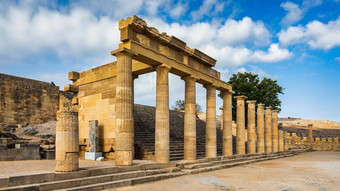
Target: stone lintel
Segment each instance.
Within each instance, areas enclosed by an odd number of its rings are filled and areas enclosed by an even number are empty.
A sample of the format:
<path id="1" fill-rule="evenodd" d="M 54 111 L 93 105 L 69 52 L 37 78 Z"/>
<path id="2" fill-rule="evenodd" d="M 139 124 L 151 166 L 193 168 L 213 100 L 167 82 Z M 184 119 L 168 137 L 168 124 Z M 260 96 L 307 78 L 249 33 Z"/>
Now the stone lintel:
<path id="1" fill-rule="evenodd" d="M 132 56 L 136 56 L 139 54 L 129 49 L 124 47 L 121 47 L 113 51 L 111 51 L 111 55 L 118 56 L 116 55 L 122 53 L 129 54 Z"/>
<path id="2" fill-rule="evenodd" d="M 258 101 L 254 100 L 247 100 L 246 103 L 249 104 L 254 104 Z"/>
<path id="3" fill-rule="evenodd" d="M 70 73 L 69 71 L 68 78 L 69 80 L 74 81 L 78 80 L 80 76 L 78 72 L 72 71 Z"/>
<path id="4" fill-rule="evenodd" d="M 79 91 L 78 86 L 70 84 L 68 84 L 64 86 L 64 91 L 67 92 L 72 92 L 77 93 Z"/>
<path id="5" fill-rule="evenodd" d="M 238 99 L 243 100 L 247 99 L 247 97 L 243 95 L 238 95 L 240 96 L 234 96 L 234 99 Z"/>
<path id="6" fill-rule="evenodd" d="M 121 32 L 121 41 L 124 42 L 131 40 L 134 40 L 133 34 L 134 32 L 146 35 L 146 36 L 156 40 L 157 41 L 162 44 L 176 49 L 184 52 L 188 55 L 198 60 L 198 61 L 211 67 L 215 66 L 216 60 L 200 51 L 196 49 L 192 49 L 186 46 L 186 43 L 174 36 L 170 36 L 165 33 L 166 32 L 160 33 L 156 28 L 147 26 L 146 22 L 135 15 L 131 16 L 133 17 L 128 17 L 126 20 L 122 19 L 119 22 L 119 29 Z"/>

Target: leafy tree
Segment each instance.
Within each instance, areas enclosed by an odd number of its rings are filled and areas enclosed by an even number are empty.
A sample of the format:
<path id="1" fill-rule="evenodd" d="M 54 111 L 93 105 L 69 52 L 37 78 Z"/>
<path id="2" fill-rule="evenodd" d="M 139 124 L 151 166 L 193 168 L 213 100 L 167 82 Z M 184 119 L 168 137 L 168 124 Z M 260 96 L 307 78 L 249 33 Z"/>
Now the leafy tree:
<path id="1" fill-rule="evenodd" d="M 281 102 L 278 97 L 279 94 L 284 94 L 283 92 L 284 88 L 277 84 L 277 81 L 269 78 L 263 78 L 261 81 L 257 74 L 245 72 L 244 73 L 238 72 L 237 74 L 233 74 L 229 80 L 228 84 L 229 83 L 233 85 L 233 91 L 236 93 L 232 96 L 244 95 L 247 96 L 247 100 L 255 100 L 259 103 L 265 104 L 265 107 L 270 106 L 274 109 L 281 111 Z M 232 100 L 233 114 L 233 120 L 236 120 L 236 100 L 234 99 Z M 247 104 L 245 104 L 245 110 L 247 114 Z M 218 95 L 222 98 L 222 94 Z"/>
<path id="2" fill-rule="evenodd" d="M 174 110 L 185 110 L 185 101 L 183 100 L 177 100 L 175 103 L 174 107 L 173 105 L 172 108 Z M 200 105 L 196 103 L 196 112 L 201 112 L 202 110 L 201 106 Z"/>

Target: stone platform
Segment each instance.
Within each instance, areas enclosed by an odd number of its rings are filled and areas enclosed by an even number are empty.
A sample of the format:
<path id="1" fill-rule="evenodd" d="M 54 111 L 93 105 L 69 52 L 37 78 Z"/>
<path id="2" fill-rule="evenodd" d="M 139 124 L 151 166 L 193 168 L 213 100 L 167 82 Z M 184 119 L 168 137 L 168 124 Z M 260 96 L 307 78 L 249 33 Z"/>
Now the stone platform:
<path id="1" fill-rule="evenodd" d="M 80 171 L 61 173 L 56 173 L 52 171 L 44 171 L 27 173 L 23 172 L 9 173 L 0 175 L 0 190 L 56 190 L 60 189 L 67 190 L 100 190 L 104 189 L 137 184 L 190 174 L 217 170 L 266 160 L 270 160 L 285 157 L 293 156 L 306 150 L 295 151 L 270 154 L 261 154 L 226 157 L 219 157 L 211 159 L 201 159 L 189 162 L 185 161 L 175 161 L 168 163 L 156 163 L 148 161 L 135 161 L 133 166 L 122 167 L 114 166 L 112 162 L 98 162 L 103 166 L 82 166 L 82 160 L 80 163 Z"/>

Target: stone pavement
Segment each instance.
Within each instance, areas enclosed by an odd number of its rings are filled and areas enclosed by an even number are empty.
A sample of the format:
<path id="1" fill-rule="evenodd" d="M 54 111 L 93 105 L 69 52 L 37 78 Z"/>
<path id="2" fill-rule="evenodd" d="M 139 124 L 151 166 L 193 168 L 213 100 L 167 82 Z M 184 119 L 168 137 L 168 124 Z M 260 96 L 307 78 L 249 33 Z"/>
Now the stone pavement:
<path id="1" fill-rule="evenodd" d="M 340 186 L 340 152 L 325 152 L 320 151 L 303 153 L 296 156 L 274 160 L 267 161 L 215 171 L 192 175 L 188 175 L 170 179 L 139 185 L 118 188 L 109 190 L 124 191 L 151 191 L 162 190 L 166 191 L 179 190 L 194 190 L 196 191 L 205 190 L 280 190 L 293 191 L 298 190 L 321 191 L 326 191 L 339 190 Z"/>

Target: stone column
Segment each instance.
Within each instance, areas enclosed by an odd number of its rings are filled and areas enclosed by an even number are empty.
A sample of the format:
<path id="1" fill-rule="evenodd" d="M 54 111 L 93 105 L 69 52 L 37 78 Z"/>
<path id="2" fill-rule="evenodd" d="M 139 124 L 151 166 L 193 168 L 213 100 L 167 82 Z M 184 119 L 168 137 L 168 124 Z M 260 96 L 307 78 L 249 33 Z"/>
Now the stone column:
<path id="1" fill-rule="evenodd" d="M 272 151 L 272 120 L 271 111 L 271 107 L 266 107 L 265 116 L 265 152 L 267 153 L 271 153 Z"/>
<path id="2" fill-rule="evenodd" d="M 237 100 L 237 115 L 236 139 L 236 154 L 239 155 L 245 155 L 245 109 L 244 100 L 248 97 L 240 95 L 242 96 L 237 96 L 233 97 Z"/>
<path id="3" fill-rule="evenodd" d="M 116 88 L 116 126 L 115 130 L 116 134 L 115 143 L 115 166 L 129 166 L 133 164 L 134 142 L 134 125 L 133 102 L 132 104 L 133 96 L 133 90 L 132 67 L 132 58 L 133 54 L 131 50 L 127 49 L 120 49 L 111 53 L 117 57 L 117 62 L 116 69 L 117 67 Z"/>
<path id="4" fill-rule="evenodd" d="M 254 100 L 248 100 L 250 101 L 246 101 L 248 105 L 248 113 L 247 130 L 247 149 L 247 153 L 251 154 L 255 154 L 256 152 L 256 142 L 255 117 L 255 105 L 256 101 Z"/>
<path id="5" fill-rule="evenodd" d="M 216 136 L 216 87 L 212 85 L 203 85 L 206 89 L 207 96 L 206 107 L 206 145 L 205 150 L 206 158 L 216 158 L 217 156 Z"/>
<path id="6" fill-rule="evenodd" d="M 288 137 L 287 131 L 285 131 L 283 132 L 284 136 L 284 151 L 288 151 L 289 150 L 289 146 Z"/>
<path id="7" fill-rule="evenodd" d="M 272 113 L 272 152 L 276 153 L 276 151 L 277 153 L 279 149 L 278 136 L 278 110 L 273 110 Z"/>
<path id="8" fill-rule="evenodd" d="M 169 126 L 169 92 L 168 77 L 170 69 L 170 66 L 163 64 L 156 67 L 157 76 L 156 99 L 155 132 L 155 161 L 162 163 L 168 163 L 170 159 L 169 154 L 170 137 Z"/>
<path id="9" fill-rule="evenodd" d="M 265 146 L 264 139 L 264 104 L 258 104 L 257 113 L 257 152 L 260 153 L 264 153 L 265 151 L 264 144 Z"/>
<path id="10" fill-rule="evenodd" d="M 196 94 L 196 84 L 195 84 L 197 79 L 189 76 L 190 77 L 182 77 L 185 82 L 185 106 L 184 125 L 184 160 L 196 160 Z"/>
<path id="11" fill-rule="evenodd" d="M 78 159 L 79 155 L 79 135 L 78 116 L 78 112 L 73 107 L 71 101 L 62 95 L 60 95 L 60 108 L 57 113 L 56 136 L 56 172 L 66 172 L 77 171 L 79 168 L 79 163 Z"/>
<path id="12" fill-rule="evenodd" d="M 313 130 L 312 130 L 313 128 L 313 124 L 308 124 L 309 130 L 308 138 L 309 140 L 308 139 L 309 145 L 309 149 L 313 149 L 313 139 L 314 141 L 313 134 Z"/>
<path id="13" fill-rule="evenodd" d="M 284 138 L 283 131 L 284 130 L 280 129 L 278 131 L 279 148 L 278 149 L 279 152 L 283 152 L 284 150 Z"/>
<path id="14" fill-rule="evenodd" d="M 223 94 L 223 111 L 222 109 L 223 117 L 223 156 L 232 156 L 233 154 L 232 134 L 232 92 L 228 91 L 224 91 Z"/>

